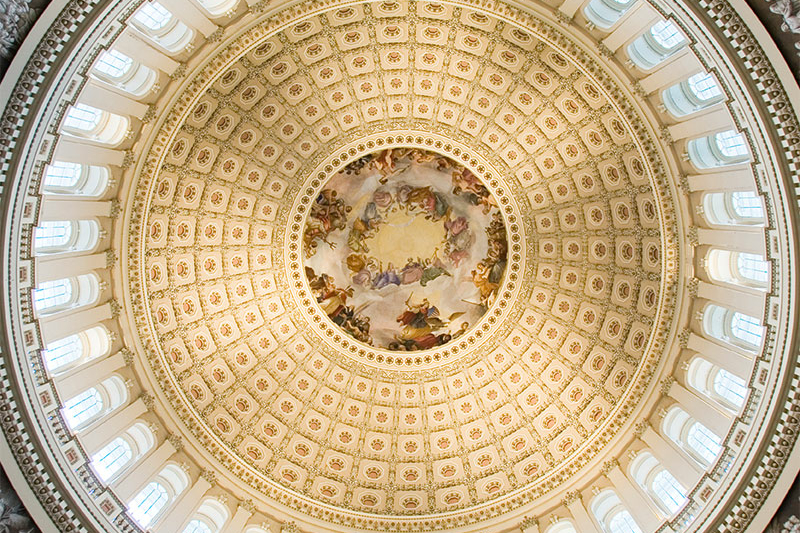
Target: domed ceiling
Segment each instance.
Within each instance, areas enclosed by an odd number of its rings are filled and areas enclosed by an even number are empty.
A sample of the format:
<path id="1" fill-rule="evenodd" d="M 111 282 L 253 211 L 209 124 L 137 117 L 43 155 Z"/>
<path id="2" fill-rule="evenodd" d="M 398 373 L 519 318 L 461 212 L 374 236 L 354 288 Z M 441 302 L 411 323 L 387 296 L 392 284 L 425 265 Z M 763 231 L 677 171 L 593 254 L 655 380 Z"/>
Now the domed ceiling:
<path id="1" fill-rule="evenodd" d="M 596 479 L 642 451 L 642 434 L 658 425 L 686 383 L 687 349 L 697 350 L 707 303 L 733 296 L 710 288 L 714 276 L 705 274 L 707 248 L 738 235 L 697 219 L 703 215 L 705 183 L 738 180 L 733 188 L 763 192 L 769 220 L 757 238 L 775 270 L 756 305 L 772 335 L 760 354 L 737 355 L 735 364 L 763 372 L 747 384 L 755 391 L 740 411 L 724 411 L 726 455 L 690 490 L 692 502 L 667 531 L 687 531 L 691 523 L 728 516 L 713 506 L 734 500 L 720 481 L 746 474 L 729 466 L 764 442 L 747 426 L 768 418 L 769 398 L 791 367 L 778 352 L 790 346 L 789 307 L 776 293 L 790 294 L 790 224 L 784 216 L 781 156 L 766 134 L 748 126 L 763 119 L 743 110 L 750 97 L 704 48 L 703 67 L 715 71 L 734 109 L 724 120 L 750 132 L 746 149 L 754 164 L 736 175 L 688 170 L 691 127 L 706 135 L 726 129 L 717 115 L 679 124 L 667 115 L 654 88 L 683 78 L 662 72 L 647 77 L 619 58 L 625 27 L 599 42 L 595 27 L 564 5 L 388 0 L 371 2 L 248 3 L 216 17 L 208 31 L 179 58 L 182 64 L 152 90 L 167 88 L 134 123 L 142 132 L 125 136 L 113 222 L 108 290 L 130 373 L 128 388 L 140 387 L 151 417 L 166 428 L 187 471 L 203 471 L 225 504 L 231 494 L 244 508 L 306 531 L 497 531 L 534 527 L 536 515 L 557 523 L 574 502 L 609 485 Z M 682 9 L 682 28 L 693 45 L 711 40 Z M 638 31 L 648 29 L 665 8 L 647 4 Z M 38 381 L 36 393 L 46 406 L 55 401 Z"/>
<path id="2" fill-rule="evenodd" d="M 150 368 L 176 414 L 234 477 L 283 502 L 302 495 L 313 514 L 331 506 L 363 527 L 365 512 L 386 516 L 435 514 L 486 505 L 516 507 L 559 486 L 592 460 L 623 427 L 653 378 L 673 316 L 677 262 L 663 260 L 664 249 L 675 255 L 676 220 L 664 168 L 640 113 L 607 71 L 553 25 L 508 9 L 501 20 L 495 12 L 441 4 L 378 2 L 324 10 L 274 33 L 268 24 L 255 27 L 220 52 L 191 87 L 179 95 L 138 177 L 129 233 L 130 297 Z"/>

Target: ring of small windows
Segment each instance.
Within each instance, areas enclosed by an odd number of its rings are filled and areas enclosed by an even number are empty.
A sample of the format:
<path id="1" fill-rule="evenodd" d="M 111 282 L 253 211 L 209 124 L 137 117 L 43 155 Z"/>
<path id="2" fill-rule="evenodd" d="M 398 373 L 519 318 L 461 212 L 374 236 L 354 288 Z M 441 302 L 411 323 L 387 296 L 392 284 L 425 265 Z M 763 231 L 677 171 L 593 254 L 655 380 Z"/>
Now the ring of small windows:
<path id="1" fill-rule="evenodd" d="M 653 501 L 666 516 L 673 516 L 688 502 L 686 490 L 670 472 L 649 452 L 644 451 L 638 454 L 631 463 L 630 468 L 631 477 Z"/>
<path id="2" fill-rule="evenodd" d="M 169 503 L 173 502 L 189 485 L 189 479 L 186 473 L 176 464 L 168 464 L 140 491 L 133 498 L 127 505 L 127 511 L 130 517 L 143 528 L 146 528 L 163 514 Z"/>
<path id="3" fill-rule="evenodd" d="M 128 56 L 114 49 L 110 49 L 100 53 L 91 71 L 92 75 L 97 79 L 129 93 L 134 96 L 142 96 L 152 89 L 158 79 L 158 74 L 153 70 L 136 62 Z"/>
<path id="4" fill-rule="evenodd" d="M 693 419 L 689 415 L 682 407 L 675 405 L 669 409 L 662 422 L 662 433 L 675 443 L 700 465 L 704 467 L 710 466 L 722 451 L 721 439 L 703 424 Z"/>
<path id="5" fill-rule="evenodd" d="M 635 4 L 636 0 L 593 0 L 588 3 L 584 9 L 584 15 L 591 23 L 600 28 L 604 29 L 608 29 L 615 25 L 631 7 Z"/>
<path id="6" fill-rule="evenodd" d="M 76 137 L 85 139 L 112 146 L 118 146 L 127 136 L 130 123 L 128 118 L 82 103 L 78 103 L 69 107 L 61 126 L 61 132 Z"/>
<path id="7" fill-rule="evenodd" d="M 591 511 L 597 521 L 605 533 L 643 533 L 629 511 L 624 506 L 616 493 L 610 489 L 606 489 L 598 494 L 591 502 Z"/>
<path id="8" fill-rule="evenodd" d="M 703 329 L 708 336 L 751 352 L 757 351 L 761 346 L 764 338 L 765 330 L 758 318 L 714 304 L 707 304 L 703 312 L 703 317 L 702 321 Z"/>
<path id="9" fill-rule="evenodd" d="M 633 41 L 627 48 L 628 55 L 633 63 L 642 70 L 650 70 L 674 54 L 689 42 L 674 22 L 662 20 L 653 25 L 650 29 Z"/>
<path id="10" fill-rule="evenodd" d="M 166 51 L 174 54 L 182 51 L 190 44 L 194 37 L 194 31 L 180 21 L 165 7 L 157 1 L 146 2 L 136 11 L 131 20 L 132 24 L 147 37 Z"/>
<path id="11" fill-rule="evenodd" d="M 709 223 L 719 225 L 763 225 L 765 221 L 765 214 L 761 196 L 752 191 L 736 191 L 732 192 L 718 192 L 705 194 L 702 201 L 704 215 Z"/>
<path id="12" fill-rule="evenodd" d="M 70 195 L 75 196 L 98 197 L 104 194 L 110 182 L 110 174 L 108 168 L 70 162 L 54 161 L 45 168 L 42 184 L 42 193 L 52 195 Z"/>
<path id="13" fill-rule="evenodd" d="M 701 110 L 724 100 L 722 90 L 712 74 L 705 72 L 701 72 L 690 77 L 686 80 L 669 87 L 662 92 L 662 101 L 666 109 L 676 117 L 682 117 Z"/>
<path id="14" fill-rule="evenodd" d="M 36 255 L 63 253 L 92 250 L 97 246 L 100 236 L 100 226 L 95 220 L 62 220 L 60 221 L 44 221 L 34 228 L 33 248 Z"/>
<path id="15" fill-rule="evenodd" d="M 113 375 L 95 386 L 89 388 L 65 401 L 62 410 L 64 418 L 71 430 L 77 432 L 115 410 L 126 402 L 128 398 L 127 388 L 121 377 Z"/>
<path id="16" fill-rule="evenodd" d="M 32 292 L 32 298 L 34 309 L 38 317 L 63 312 L 67 310 L 90 305 L 96 302 L 100 295 L 100 283 L 97 275 L 92 273 L 73 277 L 43 282 L 37 285 Z"/>
<path id="17" fill-rule="evenodd" d="M 751 159 L 745 135 L 734 130 L 729 130 L 691 140 L 687 144 L 687 153 L 692 164 L 699 169 L 707 169 L 744 163 Z"/>

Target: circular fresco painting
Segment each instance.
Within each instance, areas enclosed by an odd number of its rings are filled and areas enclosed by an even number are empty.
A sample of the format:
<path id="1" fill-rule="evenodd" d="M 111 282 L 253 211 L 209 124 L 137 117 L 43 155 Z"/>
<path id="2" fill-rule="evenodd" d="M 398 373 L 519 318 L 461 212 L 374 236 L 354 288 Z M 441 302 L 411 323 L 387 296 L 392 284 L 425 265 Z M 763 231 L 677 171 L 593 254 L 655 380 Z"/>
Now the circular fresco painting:
<path id="1" fill-rule="evenodd" d="M 494 301 L 505 272 L 507 257 L 506 228 L 494 196 L 470 170 L 445 156 L 419 149 L 393 148 L 370 154 L 350 163 L 325 184 L 311 205 L 304 229 L 304 263 L 307 280 L 318 304 L 329 318 L 349 335 L 368 345 L 394 351 L 414 351 L 438 347 L 463 334 L 481 318 Z"/>

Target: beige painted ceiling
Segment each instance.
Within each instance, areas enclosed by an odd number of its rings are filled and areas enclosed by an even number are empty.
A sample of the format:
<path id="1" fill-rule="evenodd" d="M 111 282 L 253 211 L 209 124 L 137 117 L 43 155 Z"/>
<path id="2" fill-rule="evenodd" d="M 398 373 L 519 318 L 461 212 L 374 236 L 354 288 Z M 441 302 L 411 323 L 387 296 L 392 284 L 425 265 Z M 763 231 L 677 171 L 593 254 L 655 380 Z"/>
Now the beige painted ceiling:
<path id="1" fill-rule="evenodd" d="M 445 526 L 459 514 L 507 511 L 548 494 L 599 461 L 650 391 L 672 327 L 677 277 L 675 208 L 662 157 L 638 106 L 592 52 L 576 44 L 558 25 L 504 7 L 501 12 L 444 4 L 386 1 L 315 11 L 296 20 L 265 22 L 215 50 L 205 66 L 173 101 L 139 171 L 130 209 L 128 280 L 130 310 L 151 379 L 166 400 L 165 407 L 231 480 L 316 517 L 332 512 L 349 524 L 379 526 L 409 515 Z M 508 230 L 509 262 L 498 297 L 481 321 L 461 338 L 437 349 L 400 354 L 361 344 L 333 325 L 313 299 L 303 274 L 302 229 L 309 206 L 328 178 L 354 159 L 391 147 L 419 147 L 451 157 L 472 170 L 495 195 Z"/>

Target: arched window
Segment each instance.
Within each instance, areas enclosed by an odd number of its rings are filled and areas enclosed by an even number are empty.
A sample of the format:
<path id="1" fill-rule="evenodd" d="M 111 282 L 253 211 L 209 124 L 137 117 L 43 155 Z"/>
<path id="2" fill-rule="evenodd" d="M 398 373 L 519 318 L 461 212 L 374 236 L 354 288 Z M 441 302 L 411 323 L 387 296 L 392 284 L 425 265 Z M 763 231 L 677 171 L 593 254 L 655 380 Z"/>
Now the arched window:
<path id="1" fill-rule="evenodd" d="M 157 481 L 152 481 L 143 490 L 139 492 L 129 504 L 128 511 L 130 515 L 142 528 L 146 528 L 161 511 L 165 507 L 169 500 L 169 494 L 166 488 L 162 484 Z"/>
<path id="2" fill-rule="evenodd" d="M 592 0 L 584 9 L 584 14 L 588 20 L 596 26 L 603 29 L 607 29 L 611 27 L 629 10 L 636 0 Z"/>
<path id="3" fill-rule="evenodd" d="M 114 146 L 122 142 L 127 134 L 130 123 L 127 118 L 85 104 L 81 103 L 69 107 L 60 131 L 66 134 Z"/>
<path id="4" fill-rule="evenodd" d="M 767 285 L 770 274 L 770 263 L 764 260 L 763 256 L 749 253 L 736 253 L 738 274 L 743 278 L 759 285 Z"/>
<path id="5" fill-rule="evenodd" d="M 100 124 L 103 117 L 103 113 L 100 109 L 84 104 L 78 104 L 70 107 L 67 113 L 63 124 L 65 128 L 86 132 L 93 132 Z"/>
<path id="6" fill-rule="evenodd" d="M 694 450 L 697 454 L 701 456 L 706 463 L 710 463 L 718 456 L 721 451 L 721 443 L 719 438 L 710 430 L 704 425 L 699 422 L 694 422 L 689 428 L 686 438 L 687 445 Z"/>
<path id="7" fill-rule="evenodd" d="M 721 98 L 722 92 L 717 82 L 712 74 L 705 72 L 693 75 L 687 79 L 687 85 L 693 95 L 699 100 L 705 102 Z"/>
<path id="8" fill-rule="evenodd" d="M 79 364 L 108 354 L 111 347 L 111 340 L 107 329 L 102 326 L 95 326 L 87 330 L 49 343 L 41 353 L 42 359 L 48 371 L 55 374 L 65 371 Z"/>
<path id="9" fill-rule="evenodd" d="M 685 42 L 685 38 L 678 27 L 672 21 L 659 21 L 650 29 L 650 33 L 654 41 L 666 50 L 671 50 L 676 48 Z"/>
<path id="10" fill-rule="evenodd" d="M 128 398 L 127 386 L 119 376 L 114 375 L 106 379 L 98 386 L 92 387 L 65 402 L 63 413 L 69 427 L 74 430 L 98 419 L 103 415 L 116 409 L 126 402 Z"/>
<path id="11" fill-rule="evenodd" d="M 100 235 L 100 226 L 95 220 L 82 220 L 78 221 L 43 221 L 34 230 L 34 251 L 37 255 L 44 254 L 83 251 L 93 248 L 97 245 Z"/>
<path id="12" fill-rule="evenodd" d="M 730 326 L 731 332 L 733 336 L 748 345 L 755 347 L 759 347 L 762 342 L 764 332 L 764 328 L 760 324 L 760 320 L 752 316 L 737 312 L 732 315 Z"/>
<path id="13" fill-rule="evenodd" d="M 97 78 L 135 96 L 142 96 L 153 87 L 159 77 L 155 71 L 136 62 L 132 58 L 113 49 L 101 53 L 93 67 L 92 74 Z"/>
<path id="14" fill-rule="evenodd" d="M 666 109 L 676 116 L 684 116 L 696 112 L 722 100 L 722 91 L 711 73 L 701 72 L 665 90 L 662 94 L 662 99 Z"/>
<path id="15" fill-rule="evenodd" d="M 228 519 L 229 513 L 226 507 L 217 501 L 210 499 L 206 499 L 199 507 L 194 516 L 182 533 L 219 533 Z"/>
<path id="16" fill-rule="evenodd" d="M 692 359 L 687 371 L 687 384 L 704 396 L 715 401 L 725 407 L 736 411 L 743 404 L 748 390 L 745 381 L 738 376 L 708 361 L 702 357 L 697 356 Z"/>
<path id="17" fill-rule="evenodd" d="M 632 62 L 641 69 L 648 70 L 654 67 L 682 48 L 688 42 L 683 34 L 673 21 L 659 21 L 646 32 L 628 46 L 628 54 Z"/>
<path id="18" fill-rule="evenodd" d="M 40 313 L 46 313 L 55 312 L 62 309 L 70 307 L 74 301 L 75 285 L 72 279 L 67 278 L 41 283 L 33 292 L 33 300 L 36 311 Z"/>
<path id="19" fill-rule="evenodd" d="M 749 351 L 757 351 L 761 346 L 764 334 L 764 328 L 756 317 L 733 311 L 714 304 L 708 304 L 703 313 L 703 327 L 706 333 L 711 336 Z"/>
<path id="20" fill-rule="evenodd" d="M 719 192 L 706 194 L 703 199 L 703 212 L 710 223 L 722 225 L 764 225 L 764 213 L 761 198 L 757 193 L 748 191 L 738 191 L 734 192 Z"/>
<path id="21" fill-rule="evenodd" d="M 685 490 L 669 471 L 665 469 L 651 453 L 642 451 L 631 464 L 631 476 L 639 485 L 668 516 L 675 514 L 686 502 L 687 498 Z"/>
<path id="22" fill-rule="evenodd" d="M 721 439 L 705 426 L 691 418 L 682 408 L 676 405 L 669 410 L 662 423 L 663 433 L 685 451 L 700 464 L 707 467 L 712 463 L 722 450 Z"/>
<path id="23" fill-rule="evenodd" d="M 99 280 L 95 274 L 85 274 L 72 278 L 67 278 L 40 283 L 32 290 L 32 298 L 35 311 L 39 315 L 45 315 L 63 311 L 70 308 L 88 305 L 96 301 L 100 292 Z"/>
<path id="24" fill-rule="evenodd" d="M 48 370 L 52 372 L 64 367 L 81 358 L 84 350 L 84 345 L 79 335 L 75 334 L 56 341 L 47 345 L 46 349 L 42 351 L 42 358 Z"/>
<path id="25" fill-rule="evenodd" d="M 133 451 L 131 446 L 125 438 L 119 436 L 92 456 L 92 463 L 96 472 L 103 481 L 107 481 L 126 466 L 133 458 Z"/>
<path id="26" fill-rule="evenodd" d="M 549 527 L 544 533 L 578 533 L 571 521 L 567 520 L 559 520 L 557 523 Z"/>
<path id="27" fill-rule="evenodd" d="M 234 11 L 239 0 L 199 0 L 199 2 L 207 13 L 212 17 L 218 17 Z"/>
<path id="28" fill-rule="evenodd" d="M 656 496 L 658 501 L 662 503 L 668 510 L 672 514 L 676 513 L 685 503 L 687 499 L 685 491 L 674 476 L 668 471 L 664 469 L 653 477 L 652 489 Z"/>
<path id="29" fill-rule="evenodd" d="M 37 226 L 34 230 L 34 250 L 37 252 L 46 252 L 52 250 L 61 251 L 70 247 L 73 241 L 73 235 L 74 225 L 72 221 L 44 221 Z"/>
<path id="30" fill-rule="evenodd" d="M 97 61 L 94 66 L 95 71 L 112 79 L 119 79 L 125 76 L 133 66 L 134 62 L 130 57 L 112 49 L 102 52 L 99 56 Z"/>
<path id="31" fill-rule="evenodd" d="M 163 511 L 169 502 L 173 502 L 188 486 L 189 480 L 186 474 L 173 463 L 164 467 L 154 480 L 152 481 L 134 497 L 128 505 L 128 513 L 143 529 L 151 524 Z"/>
<path id="32" fill-rule="evenodd" d="M 143 4 L 133 16 L 133 23 L 153 41 L 169 52 L 176 53 L 180 52 L 190 43 L 194 36 L 194 31 L 180 21 L 158 1 L 151 1 Z"/>
<path id="33" fill-rule="evenodd" d="M 763 205 L 760 196 L 754 192 L 744 191 L 742 192 L 735 192 L 731 193 L 731 205 L 732 209 L 737 216 L 743 219 L 749 219 L 763 221 L 764 217 Z"/>
<path id="34" fill-rule="evenodd" d="M 166 27 L 172 19 L 172 14 L 158 2 L 145 2 L 139 10 L 134 14 L 134 19 L 148 29 L 155 32 Z"/>
<path id="35" fill-rule="evenodd" d="M 770 263 L 764 260 L 762 256 L 743 252 L 734 252 L 725 250 L 711 249 L 705 258 L 706 269 L 710 277 L 715 280 L 736 285 L 759 288 L 768 288 L 771 268 Z"/>
<path id="36" fill-rule="evenodd" d="M 110 174 L 107 168 L 95 166 L 89 166 L 68 162 L 54 161 L 46 167 L 43 178 L 42 192 L 46 194 L 78 195 L 95 197 L 103 194 L 109 184 Z"/>
<path id="37" fill-rule="evenodd" d="M 750 155 L 744 135 L 733 130 L 730 130 L 691 140 L 687 144 L 687 151 L 691 162 L 699 169 L 705 169 L 742 163 L 750 160 Z"/>
<path id="38" fill-rule="evenodd" d="M 631 515 L 629 511 L 625 508 L 617 495 L 613 490 L 608 489 L 601 492 L 592 500 L 591 509 L 593 514 L 605 533 L 642 533 L 640 528 Z"/>
<path id="39" fill-rule="evenodd" d="M 104 405 L 102 396 L 98 388 L 93 387 L 66 401 L 64 408 L 64 416 L 71 429 L 75 429 L 91 420 L 104 410 Z"/>
<path id="40" fill-rule="evenodd" d="M 55 161 L 47 166 L 44 176 L 44 185 L 46 189 L 65 190 L 69 190 L 75 187 L 81 179 L 82 173 L 82 166 L 77 163 Z"/>
<path id="41" fill-rule="evenodd" d="M 714 377 L 713 386 L 714 392 L 732 405 L 738 407 L 744 403 L 748 390 L 745 381 L 734 374 L 724 369 L 719 369 Z"/>
<path id="42" fill-rule="evenodd" d="M 746 141 L 743 135 L 732 130 L 718 133 L 715 136 L 715 141 L 721 153 L 725 156 L 734 159 L 739 159 L 743 156 L 748 156 L 749 152 L 746 145 Z"/>

